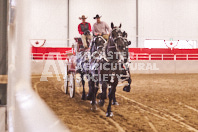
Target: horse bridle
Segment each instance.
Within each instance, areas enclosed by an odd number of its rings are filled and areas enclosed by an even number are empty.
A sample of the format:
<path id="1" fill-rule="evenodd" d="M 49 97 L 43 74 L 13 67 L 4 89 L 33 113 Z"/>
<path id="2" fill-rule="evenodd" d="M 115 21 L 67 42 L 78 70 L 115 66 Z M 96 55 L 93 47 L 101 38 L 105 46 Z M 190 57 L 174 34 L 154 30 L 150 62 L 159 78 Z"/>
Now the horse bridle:
<path id="1" fill-rule="evenodd" d="M 106 45 L 107 41 L 101 36 L 96 36 L 98 37 L 94 38 L 94 42 L 95 44 L 95 40 L 98 38 L 103 40 L 104 41 L 104 45 L 97 46 L 97 52 L 99 48 L 103 48 L 103 50 Z"/>
<path id="2" fill-rule="evenodd" d="M 102 39 L 104 41 L 104 45 L 97 46 L 96 51 L 95 50 L 92 54 L 92 56 L 96 53 L 98 53 L 98 49 L 101 48 L 102 48 L 102 54 L 100 54 L 100 58 L 104 58 L 105 60 L 105 55 L 104 57 L 105 52 L 105 48 L 107 44 L 107 42 L 102 36 L 99 36 L 95 37 L 93 41 L 94 41 L 95 44 L 96 42 L 95 43 L 96 40 L 97 38 Z"/>
<path id="3" fill-rule="evenodd" d="M 105 44 L 104 42 L 104 46 L 100 45 L 102 46 L 97 46 L 97 51 L 94 52 L 97 52 L 99 48 L 103 48 L 102 52 L 103 50 L 103 55 L 102 53 L 101 58 L 103 58 L 107 61 L 108 61 L 105 54 L 105 51 L 104 51 L 107 46 L 108 46 L 109 49 L 114 48 L 116 48 L 117 51 L 119 51 L 117 46 L 119 45 L 116 43 L 116 40 L 121 39 L 124 41 L 125 44 L 126 41 L 123 37 L 122 35 L 119 35 L 115 38 L 112 37 L 112 32 L 115 30 L 119 30 L 121 33 L 121 29 L 119 28 L 115 28 L 111 31 L 109 39 L 111 40 L 112 39 L 115 45 L 116 46 L 113 46 L 107 45 L 107 41 L 101 36 L 98 36 L 94 38 L 94 43 L 97 38 L 98 37 L 102 39 L 103 41 L 104 39 Z"/>
<path id="4" fill-rule="evenodd" d="M 109 46 L 109 48 L 116 48 L 117 51 L 119 51 L 117 46 L 119 45 L 116 43 L 116 40 L 121 39 L 125 42 L 125 40 L 122 35 L 119 35 L 115 38 L 112 37 L 112 32 L 116 30 L 118 30 L 119 33 L 119 30 L 122 34 L 122 32 L 120 28 L 115 28 L 111 31 L 110 36 L 110 38 L 108 39 L 112 39 L 115 45 L 116 46 Z"/>
<path id="5" fill-rule="evenodd" d="M 115 28 L 111 31 L 109 39 L 113 41 L 115 45 L 116 46 L 109 46 L 108 44 L 108 48 L 111 49 L 112 48 L 116 48 L 116 49 L 119 53 L 121 57 L 123 55 L 121 54 L 119 48 L 118 50 L 118 45 L 116 41 L 116 40 L 121 39 L 125 42 L 123 43 L 127 43 L 127 39 L 122 36 L 123 35 L 118 35 L 118 36 L 114 38 L 112 37 L 112 33 L 114 30 L 118 30 L 118 31 L 122 32 L 120 28 Z M 126 44 L 124 50 L 128 47 Z M 120 58 L 119 62 L 121 60 Z"/>

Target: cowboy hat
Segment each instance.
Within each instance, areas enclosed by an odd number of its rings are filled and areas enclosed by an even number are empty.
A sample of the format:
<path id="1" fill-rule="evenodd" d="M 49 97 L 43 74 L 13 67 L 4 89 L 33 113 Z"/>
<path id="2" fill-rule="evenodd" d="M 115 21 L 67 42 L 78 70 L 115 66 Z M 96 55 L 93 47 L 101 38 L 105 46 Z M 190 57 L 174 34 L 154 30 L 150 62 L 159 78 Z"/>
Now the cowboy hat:
<path id="1" fill-rule="evenodd" d="M 88 18 L 84 16 L 86 15 L 81 15 L 83 16 L 78 18 L 81 20 L 82 19 L 86 19 Z"/>
<path id="2" fill-rule="evenodd" d="M 101 16 L 100 16 L 97 14 L 94 18 L 94 19 L 103 17 Z"/>

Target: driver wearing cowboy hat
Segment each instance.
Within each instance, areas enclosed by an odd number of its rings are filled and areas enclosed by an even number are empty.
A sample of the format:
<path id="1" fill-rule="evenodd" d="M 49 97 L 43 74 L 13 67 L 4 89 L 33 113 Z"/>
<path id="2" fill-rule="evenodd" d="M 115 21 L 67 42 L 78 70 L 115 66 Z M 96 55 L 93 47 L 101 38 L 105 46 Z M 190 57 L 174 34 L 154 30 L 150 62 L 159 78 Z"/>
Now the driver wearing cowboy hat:
<path id="1" fill-rule="evenodd" d="M 88 48 L 88 44 L 87 43 L 86 38 L 91 41 L 92 38 L 90 34 L 88 35 L 83 34 L 85 33 L 85 31 L 89 30 L 91 33 L 91 27 L 90 23 L 86 22 L 87 17 L 84 16 L 86 15 L 81 15 L 83 16 L 78 18 L 83 21 L 82 22 L 82 24 L 81 22 L 78 26 L 79 35 L 80 33 L 82 40 L 84 48 Z"/>
<path id="2" fill-rule="evenodd" d="M 104 39 L 108 40 L 109 36 L 110 30 L 109 26 L 104 22 L 102 21 L 100 21 L 101 16 L 99 16 L 98 14 L 93 18 L 96 19 L 96 23 L 94 23 L 92 30 L 93 28 L 93 34 L 96 35 L 102 35 Z"/>

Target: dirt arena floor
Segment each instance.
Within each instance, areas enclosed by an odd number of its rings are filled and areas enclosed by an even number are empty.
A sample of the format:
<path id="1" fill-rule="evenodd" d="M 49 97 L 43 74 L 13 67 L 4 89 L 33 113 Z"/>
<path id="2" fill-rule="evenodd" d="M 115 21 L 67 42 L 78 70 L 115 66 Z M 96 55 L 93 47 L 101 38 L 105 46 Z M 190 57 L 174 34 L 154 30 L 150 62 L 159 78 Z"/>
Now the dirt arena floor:
<path id="1" fill-rule="evenodd" d="M 63 122 L 68 126 L 71 131 L 76 132 L 82 131 L 85 132 L 90 132 L 94 131 L 99 132 L 113 132 L 120 131 L 135 132 L 139 131 L 144 132 L 179 132 L 198 131 L 198 74 L 154 74 L 152 75 L 132 75 L 133 82 L 132 83 L 132 89 L 130 93 L 123 92 L 121 87 L 117 87 L 116 97 L 119 104 L 118 106 L 112 106 L 112 110 L 114 114 L 114 116 L 110 118 L 105 117 L 106 110 L 107 106 L 107 100 L 104 107 L 98 107 L 98 111 L 94 112 L 90 110 L 91 106 L 89 101 L 82 101 L 81 96 L 82 88 L 76 86 L 76 93 L 75 97 L 71 99 L 70 97 L 62 92 L 61 88 L 63 85 L 63 81 L 57 81 L 56 77 L 48 78 L 48 82 L 40 82 L 40 76 L 32 76 L 32 85 L 35 90 L 40 96 Z"/>

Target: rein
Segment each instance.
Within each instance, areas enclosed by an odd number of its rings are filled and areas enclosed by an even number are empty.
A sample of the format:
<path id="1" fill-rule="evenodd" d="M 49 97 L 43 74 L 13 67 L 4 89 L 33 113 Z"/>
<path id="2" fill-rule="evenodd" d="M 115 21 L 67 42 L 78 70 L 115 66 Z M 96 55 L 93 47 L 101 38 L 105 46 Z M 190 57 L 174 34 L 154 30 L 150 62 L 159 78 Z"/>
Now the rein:
<path id="1" fill-rule="evenodd" d="M 116 40 L 121 39 L 124 41 L 125 44 L 127 41 L 127 39 L 125 38 L 123 38 L 123 36 L 119 34 L 116 38 L 113 38 L 112 36 L 112 32 L 116 30 L 119 32 L 119 31 L 122 32 L 120 28 L 115 28 L 111 31 L 110 35 L 109 40 L 108 39 L 109 44 L 107 44 L 107 49 L 111 49 L 115 48 L 117 50 L 114 52 L 119 52 L 120 59 L 118 60 L 110 60 L 114 62 L 116 61 L 121 62 L 124 57 L 123 56 L 119 51 L 117 46 L 119 45 L 116 43 Z M 113 45 L 109 45 L 112 43 L 113 43 Z"/>
<path id="2" fill-rule="evenodd" d="M 122 35 L 119 35 L 115 38 L 112 37 L 112 32 L 116 30 L 119 30 L 121 33 L 121 29 L 119 28 L 115 28 L 111 31 L 110 36 L 108 41 L 107 41 L 101 36 L 94 37 L 93 41 L 94 41 L 96 47 L 96 43 L 95 42 L 97 38 L 102 39 L 104 41 L 104 45 L 102 47 L 101 45 L 94 48 L 97 50 L 93 52 L 92 55 L 93 57 L 97 52 L 99 55 L 100 56 L 96 58 L 100 59 L 103 59 L 107 61 L 107 62 L 111 61 L 112 62 L 121 62 L 122 55 L 119 51 L 117 47 L 118 44 L 115 42 L 117 39 L 122 39 L 124 42 L 125 44 L 126 41 L 123 37 Z M 120 59 L 118 60 L 108 60 L 107 57 L 105 50 L 106 48 L 109 49 L 113 49 L 114 47 L 115 51 L 115 52 L 119 52 Z M 102 52 L 100 53 L 98 53 L 98 49 L 101 48 L 102 48 Z M 114 45 L 111 45 L 112 44 Z"/>

